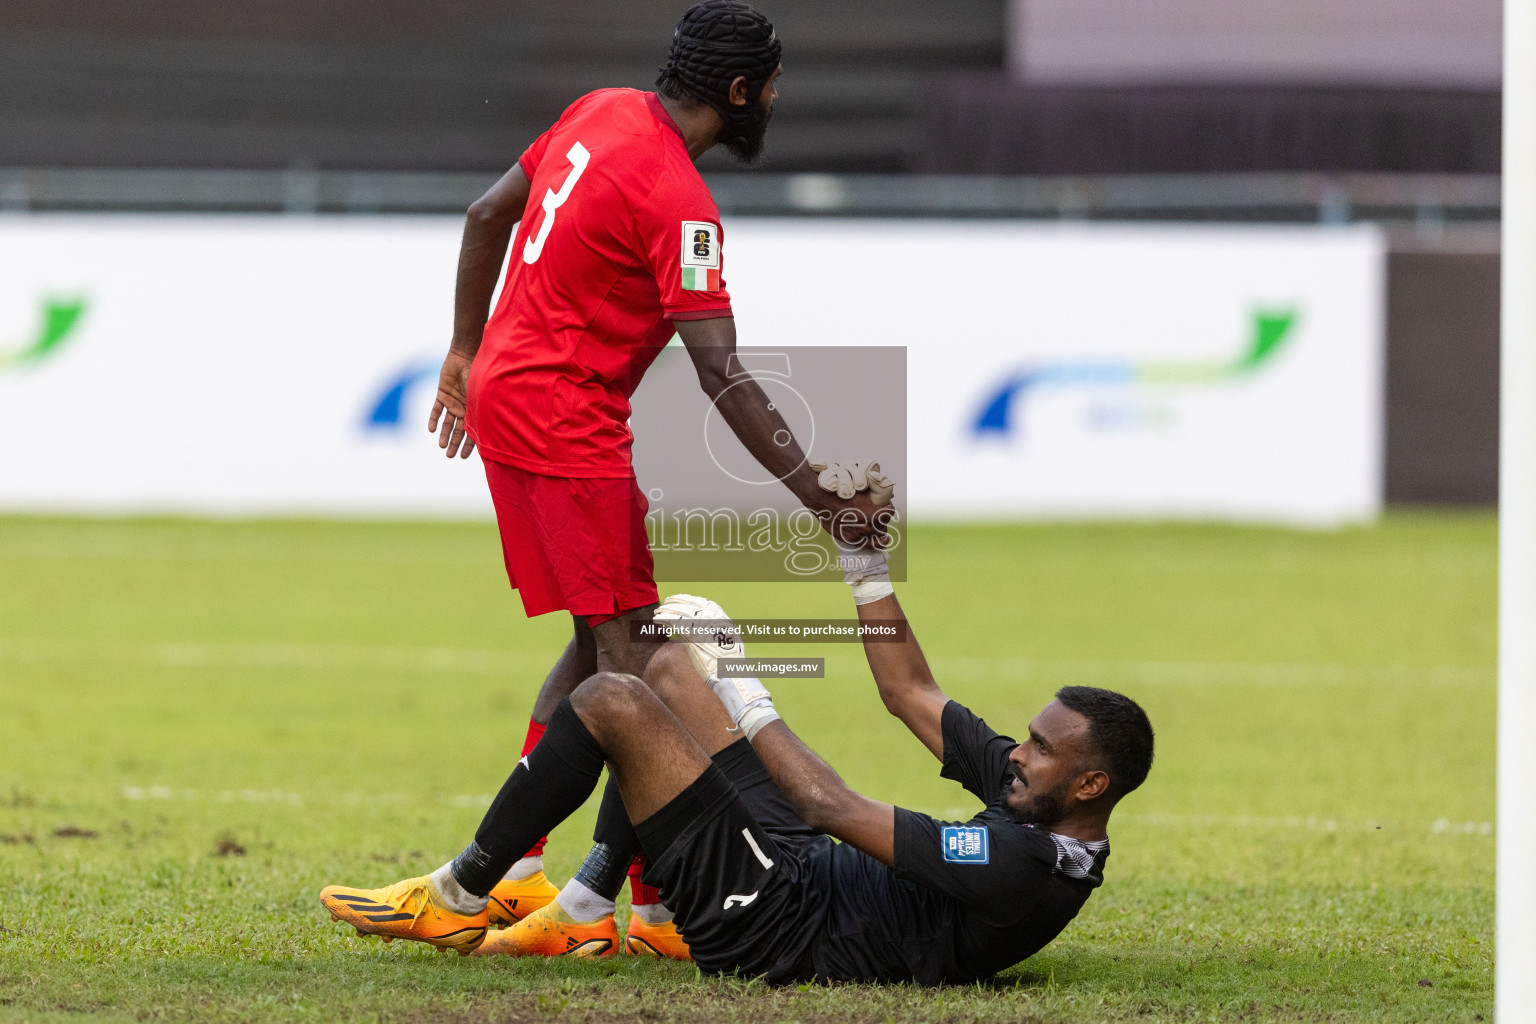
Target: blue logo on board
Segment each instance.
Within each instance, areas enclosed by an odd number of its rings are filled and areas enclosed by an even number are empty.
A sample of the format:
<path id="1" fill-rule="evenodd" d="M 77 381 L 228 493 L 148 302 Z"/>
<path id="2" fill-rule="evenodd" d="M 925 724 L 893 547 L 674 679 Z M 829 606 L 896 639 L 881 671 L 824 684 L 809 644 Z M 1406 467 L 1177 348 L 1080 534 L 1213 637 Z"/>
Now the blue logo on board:
<path id="1" fill-rule="evenodd" d="M 363 429 L 370 431 L 382 430 L 399 431 L 405 426 L 403 410 L 408 393 L 417 386 L 434 380 L 438 372 L 438 364 L 424 362 L 411 365 L 402 369 L 388 380 L 369 403 L 363 419 Z"/>
<path id="2" fill-rule="evenodd" d="M 944 862 L 964 864 L 987 864 L 989 860 L 988 830 L 981 826 L 943 826 L 941 836 Z"/>

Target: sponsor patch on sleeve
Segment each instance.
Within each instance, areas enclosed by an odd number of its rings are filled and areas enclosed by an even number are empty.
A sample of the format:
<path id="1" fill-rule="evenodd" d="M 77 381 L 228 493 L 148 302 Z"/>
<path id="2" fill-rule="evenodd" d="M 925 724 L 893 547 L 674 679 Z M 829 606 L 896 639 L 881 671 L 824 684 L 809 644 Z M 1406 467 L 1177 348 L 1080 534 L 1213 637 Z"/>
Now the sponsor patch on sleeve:
<path id="1" fill-rule="evenodd" d="M 717 291 L 720 287 L 720 246 L 718 225 L 708 222 L 683 221 L 682 226 L 682 251 L 681 255 L 682 287 L 687 290 Z"/>
<path id="2" fill-rule="evenodd" d="M 941 834 L 943 860 L 948 863 L 969 864 L 987 864 L 989 860 L 989 835 L 986 827 L 976 826 L 943 826 Z"/>

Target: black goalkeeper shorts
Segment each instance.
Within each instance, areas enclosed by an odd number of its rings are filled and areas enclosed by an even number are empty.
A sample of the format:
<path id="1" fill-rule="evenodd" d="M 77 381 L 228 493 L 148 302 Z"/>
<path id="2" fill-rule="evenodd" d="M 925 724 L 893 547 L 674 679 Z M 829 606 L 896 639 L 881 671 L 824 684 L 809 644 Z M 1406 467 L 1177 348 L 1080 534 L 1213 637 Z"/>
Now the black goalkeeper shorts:
<path id="1" fill-rule="evenodd" d="M 684 791 L 635 829 L 649 860 L 643 881 L 659 888 L 698 967 L 706 973 L 739 973 L 782 984 L 808 975 L 802 963 L 830 904 L 829 880 L 817 876 L 801 853 L 807 845 L 832 842 L 806 824 L 775 784 L 745 739 L 717 754 L 712 765 Z"/>

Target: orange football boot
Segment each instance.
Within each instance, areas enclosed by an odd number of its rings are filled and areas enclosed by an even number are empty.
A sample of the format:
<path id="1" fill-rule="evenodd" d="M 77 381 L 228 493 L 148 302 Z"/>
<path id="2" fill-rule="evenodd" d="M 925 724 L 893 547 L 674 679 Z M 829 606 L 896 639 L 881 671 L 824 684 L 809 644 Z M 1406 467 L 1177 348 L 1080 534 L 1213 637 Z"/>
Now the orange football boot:
<path id="1" fill-rule="evenodd" d="M 490 931 L 473 955 L 549 956 L 604 957 L 615 955 L 619 948 L 619 935 L 614 917 L 610 914 L 591 922 L 577 922 L 569 918 L 556 902 L 552 901 L 510 927 Z"/>
<path id="2" fill-rule="evenodd" d="M 671 920 L 658 924 L 648 924 L 639 917 L 631 914 L 624 942 L 624 949 L 627 954 L 692 961 L 688 946 Z"/>
<path id="3" fill-rule="evenodd" d="M 401 938 L 425 942 L 443 949 L 452 949 L 465 956 L 481 943 L 488 929 L 488 915 L 485 909 L 474 915 L 462 915 L 448 908 L 431 884 L 429 875 L 401 881 L 381 889 L 362 889 L 329 885 L 320 892 L 320 901 L 331 913 L 333 920 L 344 921 L 354 927 L 360 936 L 379 935 L 386 942 Z"/>
<path id="4" fill-rule="evenodd" d="M 541 870 L 526 878 L 517 880 L 502 880 L 489 892 L 489 904 L 487 908 L 490 927 L 501 930 L 514 924 L 553 901 L 559 891 L 547 878 Z"/>

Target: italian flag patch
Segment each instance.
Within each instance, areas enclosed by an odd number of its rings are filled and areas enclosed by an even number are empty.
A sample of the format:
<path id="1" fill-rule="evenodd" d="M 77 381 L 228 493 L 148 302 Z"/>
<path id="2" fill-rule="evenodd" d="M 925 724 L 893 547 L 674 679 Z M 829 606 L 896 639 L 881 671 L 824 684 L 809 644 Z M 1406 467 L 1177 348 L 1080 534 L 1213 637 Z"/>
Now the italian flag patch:
<path id="1" fill-rule="evenodd" d="M 702 221 L 682 221 L 681 278 L 683 290 L 720 291 L 720 243 L 718 226 L 712 222 Z"/>

